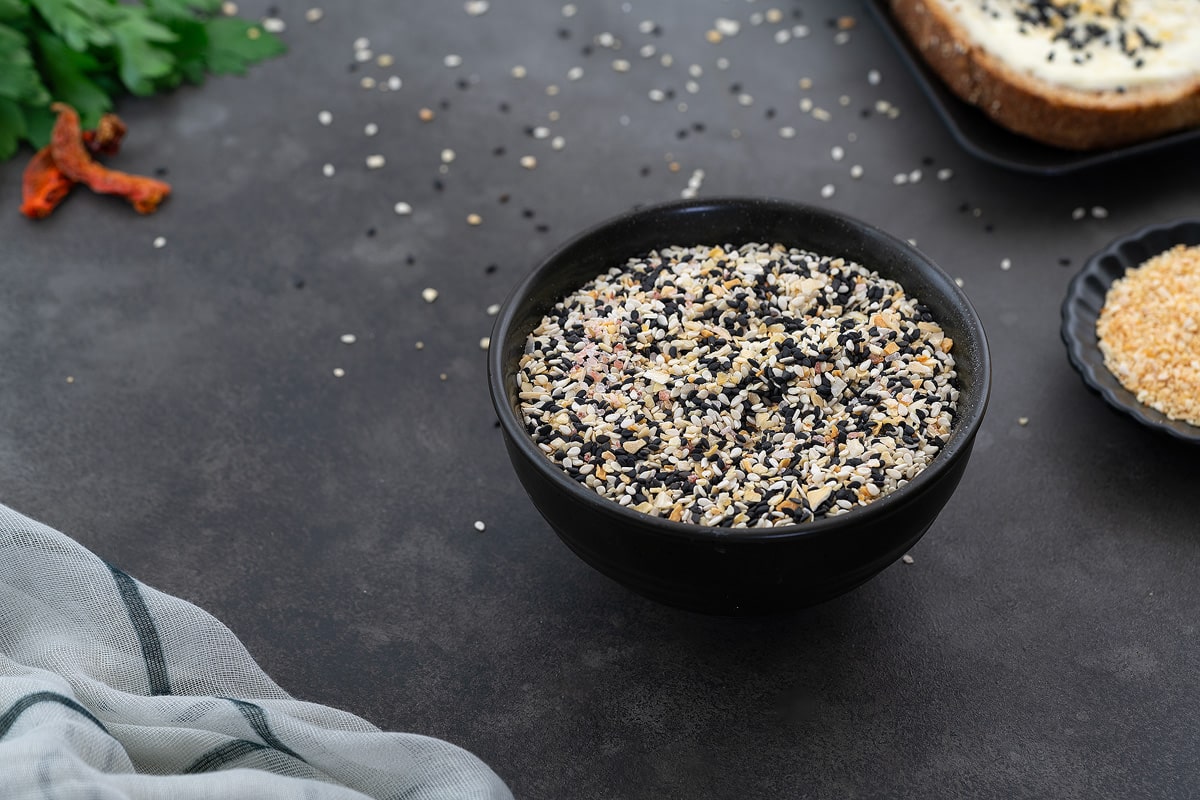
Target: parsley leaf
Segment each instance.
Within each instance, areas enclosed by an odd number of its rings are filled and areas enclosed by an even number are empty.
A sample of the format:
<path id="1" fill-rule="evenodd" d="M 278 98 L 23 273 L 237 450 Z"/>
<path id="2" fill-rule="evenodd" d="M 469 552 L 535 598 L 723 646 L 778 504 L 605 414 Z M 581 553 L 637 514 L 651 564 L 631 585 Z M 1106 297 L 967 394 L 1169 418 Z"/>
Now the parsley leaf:
<path id="1" fill-rule="evenodd" d="M 55 115 L 48 109 L 53 99 L 65 102 L 78 109 L 85 127 L 94 126 L 104 112 L 113 109 L 115 97 L 126 93 L 148 95 L 174 88 L 185 81 L 200 84 L 208 74 L 244 74 L 250 65 L 286 51 L 279 38 L 244 20 L 221 15 L 222 0 L 0 0 L 0 162 L 13 155 L 21 140 L 40 148 L 48 139 Z"/>
<path id="2" fill-rule="evenodd" d="M 0 159 L 6 159 L 12 156 L 16 151 L 22 138 L 27 134 L 26 126 L 24 117 L 19 106 L 11 100 L 4 98 L 0 98 Z"/>
<path id="3" fill-rule="evenodd" d="M 215 74 L 229 74 L 244 75 L 248 67 L 254 63 L 283 53 L 285 48 L 277 38 L 264 32 L 260 27 L 236 18 L 223 17 L 210 20 L 206 25 L 209 43 L 206 57 L 209 71 Z"/>

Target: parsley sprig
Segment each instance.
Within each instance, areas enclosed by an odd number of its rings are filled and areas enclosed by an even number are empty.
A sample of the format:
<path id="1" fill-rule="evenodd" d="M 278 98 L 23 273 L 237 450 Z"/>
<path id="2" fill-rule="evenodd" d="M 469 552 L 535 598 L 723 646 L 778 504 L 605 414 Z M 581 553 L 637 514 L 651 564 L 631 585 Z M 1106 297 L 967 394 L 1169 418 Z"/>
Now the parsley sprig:
<path id="1" fill-rule="evenodd" d="M 14 155 L 23 140 L 37 148 L 47 143 L 54 120 L 49 104 L 61 100 L 79 111 L 84 127 L 94 127 L 102 114 L 113 109 L 114 99 L 124 93 L 146 96 L 174 88 L 184 82 L 200 84 L 208 74 L 244 74 L 250 65 L 285 51 L 279 39 L 248 20 L 220 15 L 221 0 L 141 0 L 139 4 L 114 0 L 0 0 L 0 162 Z"/>

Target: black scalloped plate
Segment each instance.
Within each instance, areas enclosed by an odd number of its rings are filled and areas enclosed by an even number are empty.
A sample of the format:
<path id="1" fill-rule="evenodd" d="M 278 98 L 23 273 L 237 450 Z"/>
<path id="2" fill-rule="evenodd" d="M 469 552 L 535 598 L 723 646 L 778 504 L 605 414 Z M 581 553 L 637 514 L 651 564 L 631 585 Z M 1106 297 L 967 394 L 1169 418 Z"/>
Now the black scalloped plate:
<path id="1" fill-rule="evenodd" d="M 1136 267 L 1148 259 L 1178 244 L 1200 245 L 1200 220 L 1182 220 L 1173 223 L 1147 227 L 1112 242 L 1109 246 L 1092 256 L 1070 283 L 1062 308 L 1062 337 L 1066 345 L 1070 362 L 1081 375 L 1086 385 L 1106 400 L 1110 405 L 1146 426 L 1191 443 L 1200 444 L 1200 428 L 1179 420 L 1173 420 L 1138 401 L 1107 368 L 1098 346 L 1096 323 L 1110 285 L 1129 268 Z"/>
<path id="2" fill-rule="evenodd" d="M 885 0 L 868 0 L 867 6 L 879 22 L 882 29 L 951 133 L 961 146 L 975 157 L 1010 170 L 1046 176 L 1057 176 L 1182 146 L 1200 149 L 1200 128 L 1189 129 L 1151 140 L 1113 149 L 1096 151 L 1072 151 L 1044 144 L 1001 127 L 980 110 L 958 98 L 926 63 L 893 18 Z"/>

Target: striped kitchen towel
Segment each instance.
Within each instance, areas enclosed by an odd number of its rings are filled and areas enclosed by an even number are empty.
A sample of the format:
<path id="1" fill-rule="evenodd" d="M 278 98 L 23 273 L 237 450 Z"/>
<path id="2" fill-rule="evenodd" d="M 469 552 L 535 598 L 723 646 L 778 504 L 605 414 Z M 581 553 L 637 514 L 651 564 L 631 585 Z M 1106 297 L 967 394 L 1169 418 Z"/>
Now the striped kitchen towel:
<path id="1" fill-rule="evenodd" d="M 504 800 L 513 797 L 499 777 L 475 756 L 447 742 L 419 735 L 383 732 L 353 714 L 291 698 L 259 668 L 237 638 L 220 622 L 196 606 L 143 585 L 66 536 L 0 505 L 0 797 L 4 800 L 228 800 L 232 798 L 338 800 L 392 799 L 417 800 Z"/>

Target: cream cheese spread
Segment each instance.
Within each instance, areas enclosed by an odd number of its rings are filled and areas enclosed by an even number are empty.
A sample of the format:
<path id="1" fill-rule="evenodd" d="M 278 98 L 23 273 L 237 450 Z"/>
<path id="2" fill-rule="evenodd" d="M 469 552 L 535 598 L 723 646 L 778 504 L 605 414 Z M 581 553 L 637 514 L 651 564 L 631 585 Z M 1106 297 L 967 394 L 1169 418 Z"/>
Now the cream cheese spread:
<path id="1" fill-rule="evenodd" d="M 1121 91 L 1151 84 L 1169 83 L 1200 74 L 1200 0 L 944 0 L 944 5 L 978 45 L 1018 71 L 1056 85 L 1087 91 Z"/>

